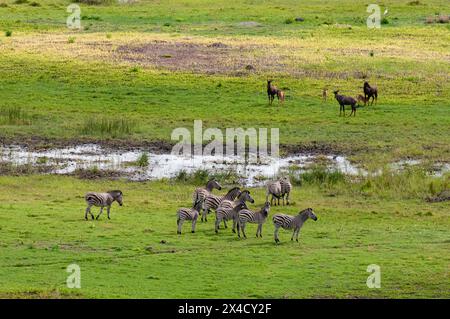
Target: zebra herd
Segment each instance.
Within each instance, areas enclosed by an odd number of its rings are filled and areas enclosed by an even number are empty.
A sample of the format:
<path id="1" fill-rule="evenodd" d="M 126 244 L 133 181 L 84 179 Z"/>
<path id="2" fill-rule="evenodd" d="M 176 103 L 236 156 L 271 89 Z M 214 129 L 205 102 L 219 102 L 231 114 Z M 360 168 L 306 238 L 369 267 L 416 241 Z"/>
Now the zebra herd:
<path id="1" fill-rule="evenodd" d="M 248 202 L 253 203 L 255 202 L 251 195 L 249 190 L 242 190 L 238 187 L 231 188 L 225 195 L 219 196 L 212 193 L 214 189 L 221 190 L 221 185 L 215 180 L 210 180 L 204 188 L 197 188 L 193 194 L 193 204 L 192 208 L 180 208 L 177 212 L 177 234 L 181 234 L 182 226 L 185 221 L 191 221 L 191 232 L 194 233 L 199 215 L 202 214 L 201 218 L 202 222 L 207 222 L 207 215 L 214 210 L 216 217 L 214 227 L 216 234 L 219 230 L 219 225 L 223 222 L 224 228 L 228 228 L 226 221 L 233 221 L 232 231 L 240 237 L 242 232 L 243 237 L 247 238 L 245 231 L 246 225 L 249 223 L 257 224 L 256 237 L 262 237 L 262 226 L 266 221 L 272 205 L 280 205 L 281 198 L 283 205 L 289 205 L 289 196 L 292 189 L 292 185 L 288 178 L 284 177 L 277 180 L 267 183 L 266 197 L 266 201 L 264 205 L 261 209 L 255 211 L 251 210 L 246 206 Z M 123 193 L 119 190 L 115 190 L 104 193 L 98 193 L 90 192 L 85 195 L 85 199 L 87 206 L 84 217 L 87 221 L 89 213 L 92 219 L 98 219 L 106 206 L 107 212 L 107 218 L 110 219 L 110 209 L 113 202 L 117 201 L 121 207 L 123 204 Z M 310 218 L 314 220 L 318 220 L 312 209 L 308 208 L 299 212 L 298 215 L 294 216 L 283 214 L 275 214 L 272 219 L 275 228 L 274 237 L 276 243 L 279 243 L 278 233 L 280 228 L 293 231 L 291 239 L 298 241 L 299 232 L 305 221 Z M 100 212 L 95 218 L 91 211 L 92 206 L 100 207 Z M 272 197 L 269 203 L 269 196 Z"/>
<path id="2" fill-rule="evenodd" d="M 182 225 L 186 221 L 192 221 L 191 232 L 194 233 L 198 217 L 201 213 L 201 222 L 207 222 L 207 215 L 214 209 L 216 217 L 214 227 L 216 234 L 218 233 L 220 224 L 223 222 L 225 228 L 227 228 L 227 221 L 233 221 L 232 232 L 237 234 L 240 239 L 242 231 L 243 238 L 247 238 L 245 231 L 246 224 L 251 223 L 258 224 L 256 237 L 262 237 L 262 226 L 266 221 L 272 204 L 280 205 L 280 198 L 283 204 L 289 205 L 289 195 L 292 189 L 292 185 L 288 178 L 284 177 L 277 180 L 267 183 L 266 200 L 264 206 L 260 209 L 255 211 L 251 210 L 247 207 L 247 202 L 253 203 L 255 202 L 248 190 L 242 190 L 238 187 L 231 188 L 226 194 L 219 196 L 212 193 L 214 189 L 221 190 L 221 185 L 214 179 L 209 181 L 204 188 L 196 188 L 193 194 L 193 204 L 192 208 L 180 208 L 177 212 L 177 234 L 181 234 Z M 294 216 L 283 214 L 275 214 L 272 219 L 275 228 L 274 237 L 276 243 L 279 243 L 278 233 L 280 228 L 293 231 L 291 239 L 298 241 L 299 232 L 305 221 L 309 218 L 316 220 L 318 219 L 312 209 L 308 208 L 299 212 L 298 215 Z M 267 201 L 271 195 L 271 202 Z"/>

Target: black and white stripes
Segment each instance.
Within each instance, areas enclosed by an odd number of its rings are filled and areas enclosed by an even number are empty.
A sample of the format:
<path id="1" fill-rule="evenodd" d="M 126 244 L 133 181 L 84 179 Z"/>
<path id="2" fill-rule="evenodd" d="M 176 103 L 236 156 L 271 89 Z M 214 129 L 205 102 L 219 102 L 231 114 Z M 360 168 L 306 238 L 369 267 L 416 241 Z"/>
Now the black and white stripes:
<path id="1" fill-rule="evenodd" d="M 262 237 L 262 226 L 265 222 L 268 216 L 270 209 L 270 203 L 266 202 L 264 206 L 261 210 L 257 211 L 252 211 L 248 209 L 243 209 L 238 212 L 238 237 L 240 237 L 240 231 L 242 231 L 244 238 L 246 238 L 245 229 L 246 223 L 254 223 L 258 224 L 257 232 L 256 233 L 256 237 Z"/>
<path id="2" fill-rule="evenodd" d="M 109 191 L 110 192 L 102 193 L 90 192 L 85 195 L 85 199 L 87 206 L 85 213 L 85 219 L 88 219 L 87 215 L 90 214 L 92 219 L 94 219 L 94 215 L 91 212 L 91 207 L 93 206 L 100 207 L 100 212 L 96 218 L 97 220 L 102 213 L 104 207 L 107 207 L 107 216 L 110 220 L 110 212 L 111 204 L 115 201 L 117 201 L 121 207 L 123 204 L 123 192 L 119 190 Z"/>
<path id="3" fill-rule="evenodd" d="M 275 242 L 277 243 L 279 242 L 278 233 L 280 227 L 284 229 L 289 230 L 293 229 L 294 231 L 292 235 L 291 242 L 295 236 L 297 243 L 298 241 L 299 232 L 305 221 L 310 218 L 316 221 L 317 218 L 311 207 L 309 208 L 299 212 L 298 215 L 294 216 L 283 214 L 275 214 L 272 219 L 275 228 L 274 235 Z"/>
<path id="4" fill-rule="evenodd" d="M 177 234 L 181 234 L 182 225 L 184 221 L 188 220 L 192 221 L 191 232 L 194 233 L 196 224 L 199 214 L 200 208 L 201 210 L 202 205 L 201 201 L 197 201 L 194 206 L 193 208 L 180 208 L 177 212 Z"/>
<path id="5" fill-rule="evenodd" d="M 222 196 L 215 195 L 211 193 L 207 195 L 203 202 L 202 222 L 207 220 L 207 215 L 210 211 L 211 210 L 216 210 L 222 201 L 225 200 L 234 201 L 236 197 L 238 197 L 239 196 L 241 192 L 239 187 L 235 187 L 231 189 L 230 189 L 226 195 Z"/>

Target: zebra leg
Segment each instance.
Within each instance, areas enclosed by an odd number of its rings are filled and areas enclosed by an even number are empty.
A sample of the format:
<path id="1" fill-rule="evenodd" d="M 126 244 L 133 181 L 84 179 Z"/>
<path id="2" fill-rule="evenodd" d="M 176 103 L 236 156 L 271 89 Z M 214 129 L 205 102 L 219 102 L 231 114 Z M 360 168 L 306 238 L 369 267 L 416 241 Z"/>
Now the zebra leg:
<path id="1" fill-rule="evenodd" d="M 294 228 L 294 230 L 291 237 L 291 241 L 293 241 L 295 235 L 297 230 L 297 228 Z"/>
<path id="2" fill-rule="evenodd" d="M 221 220 L 217 217 L 216 216 L 215 227 L 215 233 L 218 234 L 218 231 Z"/>
<path id="3" fill-rule="evenodd" d="M 232 231 L 234 233 L 236 233 L 236 228 L 237 222 L 236 218 L 233 218 L 233 222 Z"/>
<path id="4" fill-rule="evenodd" d="M 241 225 L 239 220 L 238 219 L 237 226 L 237 232 L 239 239 L 241 237 L 240 234 Z"/>
<path id="5" fill-rule="evenodd" d="M 298 242 L 299 232 L 300 232 L 300 228 L 297 229 L 296 237 L 296 241 Z"/>
<path id="6" fill-rule="evenodd" d="M 195 230 L 197 219 L 196 217 L 194 220 L 193 218 L 192 225 L 191 233 L 195 233 Z"/>
<path id="7" fill-rule="evenodd" d="M 182 220 L 178 219 L 177 222 L 178 227 L 177 230 L 177 234 L 181 234 L 181 231 L 182 225 L 184 221 L 185 220 Z"/>
<path id="8" fill-rule="evenodd" d="M 246 240 L 247 237 L 245 231 L 246 223 L 242 223 L 241 226 L 243 236 Z"/>
<path id="9" fill-rule="evenodd" d="M 225 230 L 226 229 L 228 228 L 227 223 L 226 225 L 226 221 L 224 218 L 223 222 Z"/>
<path id="10" fill-rule="evenodd" d="M 286 205 L 290 205 L 289 198 L 290 193 L 287 193 L 286 196 Z"/>
<path id="11" fill-rule="evenodd" d="M 259 231 L 259 237 L 262 238 L 262 224 L 260 224 L 258 225 Z"/>
<path id="12" fill-rule="evenodd" d="M 98 220 L 103 211 L 104 206 L 103 208 L 102 206 L 98 215 L 97 214 L 96 220 Z"/>
<path id="13" fill-rule="evenodd" d="M 285 206 L 285 194 L 283 194 L 282 197 L 283 206 Z"/>
<path id="14" fill-rule="evenodd" d="M 275 242 L 278 243 L 279 243 L 278 233 L 279 231 L 279 227 L 281 226 L 275 225 L 274 238 Z"/>
<path id="15" fill-rule="evenodd" d="M 92 216 L 94 215 L 91 213 L 91 209 L 92 205 L 88 205 L 87 209 L 86 207 L 85 216 L 85 220 L 88 220 L 88 216 L 87 218 L 88 213 Z"/>
<path id="16" fill-rule="evenodd" d="M 202 222 L 206 221 L 207 211 L 208 210 L 204 209 L 202 211 L 201 222 Z"/>
<path id="17" fill-rule="evenodd" d="M 111 219 L 110 216 L 110 208 L 112 207 L 108 206 L 107 209 L 107 218 L 110 219 Z"/>

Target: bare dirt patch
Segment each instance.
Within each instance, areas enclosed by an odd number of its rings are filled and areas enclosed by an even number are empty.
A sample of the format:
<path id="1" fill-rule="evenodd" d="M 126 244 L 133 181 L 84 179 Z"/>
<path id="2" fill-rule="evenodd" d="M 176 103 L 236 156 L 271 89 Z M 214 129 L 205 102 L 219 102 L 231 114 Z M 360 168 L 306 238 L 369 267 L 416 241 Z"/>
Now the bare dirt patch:
<path id="1" fill-rule="evenodd" d="M 172 42 L 156 40 L 151 42 L 134 44 L 119 45 L 115 51 L 115 58 L 124 61 L 145 65 L 151 65 L 157 68 L 167 69 L 173 71 L 186 71 L 198 73 L 243 75 L 253 72 L 264 72 L 283 71 L 286 66 L 282 63 L 282 59 L 268 55 L 258 54 L 257 49 L 251 46 L 233 46 L 218 42 L 210 43 L 176 42 Z"/>

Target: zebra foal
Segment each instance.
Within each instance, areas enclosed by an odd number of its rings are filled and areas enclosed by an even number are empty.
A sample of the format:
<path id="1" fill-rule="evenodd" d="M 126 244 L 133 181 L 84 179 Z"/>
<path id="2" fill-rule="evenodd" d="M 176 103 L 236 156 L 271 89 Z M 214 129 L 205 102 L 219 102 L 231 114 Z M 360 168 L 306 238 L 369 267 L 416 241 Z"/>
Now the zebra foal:
<path id="1" fill-rule="evenodd" d="M 96 218 L 98 220 L 103 211 L 103 208 L 106 207 L 107 209 L 107 216 L 110 220 L 110 209 L 113 202 L 117 201 L 121 207 L 123 204 L 123 195 L 122 191 L 118 190 L 112 190 L 114 191 L 109 191 L 105 193 L 88 192 L 85 196 L 85 200 L 88 205 L 85 212 L 85 220 L 88 220 L 88 212 L 94 220 L 94 216 L 91 212 L 91 207 L 93 206 L 100 207 L 100 211 Z"/>
<path id="2" fill-rule="evenodd" d="M 272 219 L 275 227 L 274 236 L 275 242 L 277 243 L 279 242 L 278 233 L 280 227 L 287 230 L 294 230 L 291 238 L 291 242 L 295 236 L 297 243 L 298 241 L 299 232 L 303 225 L 305 221 L 309 218 L 313 219 L 315 222 L 317 219 L 317 217 L 311 208 L 309 208 L 299 212 L 298 215 L 294 216 L 283 214 L 275 214 Z"/>
<path id="3" fill-rule="evenodd" d="M 195 228 L 199 213 L 202 206 L 202 202 L 201 201 L 197 201 L 194 206 L 193 208 L 180 208 L 177 212 L 177 234 L 181 234 L 182 225 L 186 220 L 190 220 L 192 221 L 191 232 L 195 234 Z"/>
<path id="4" fill-rule="evenodd" d="M 268 216 L 270 209 L 270 203 L 266 202 L 263 208 L 258 211 L 252 211 L 248 209 L 243 209 L 238 212 L 238 223 L 237 227 L 238 231 L 238 236 L 240 239 L 240 230 L 242 230 L 243 237 L 247 239 L 245 232 L 246 223 L 253 223 L 258 224 L 256 235 L 256 237 L 262 237 L 262 226 L 265 222 Z"/>

